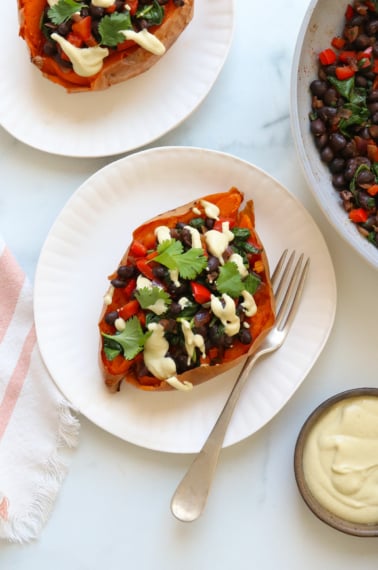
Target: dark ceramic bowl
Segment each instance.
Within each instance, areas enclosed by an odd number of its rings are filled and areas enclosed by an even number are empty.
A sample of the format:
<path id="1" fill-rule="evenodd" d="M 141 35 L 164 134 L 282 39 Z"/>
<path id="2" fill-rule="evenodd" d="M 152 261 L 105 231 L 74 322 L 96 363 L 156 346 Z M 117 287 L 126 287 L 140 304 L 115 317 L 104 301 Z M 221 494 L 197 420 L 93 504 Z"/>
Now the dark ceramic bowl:
<path id="1" fill-rule="evenodd" d="M 334 528 L 344 533 L 356 536 L 365 537 L 371 537 L 378 536 L 378 523 L 374 524 L 365 524 L 353 522 L 341 518 L 329 510 L 315 498 L 305 478 L 303 456 L 307 439 L 312 430 L 324 414 L 335 404 L 344 400 L 361 396 L 373 396 L 378 398 L 378 388 L 358 388 L 342 392 L 328 399 L 319 405 L 310 415 L 305 422 L 300 432 L 296 443 L 294 457 L 294 468 L 296 481 L 301 495 L 307 505 L 316 516 L 325 523 Z"/>

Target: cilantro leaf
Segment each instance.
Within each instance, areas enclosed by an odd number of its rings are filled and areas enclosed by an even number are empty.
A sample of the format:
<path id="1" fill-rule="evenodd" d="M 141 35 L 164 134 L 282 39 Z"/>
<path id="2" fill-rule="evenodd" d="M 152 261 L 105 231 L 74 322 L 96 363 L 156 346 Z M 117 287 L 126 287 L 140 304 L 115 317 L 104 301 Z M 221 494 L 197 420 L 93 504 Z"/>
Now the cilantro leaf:
<path id="1" fill-rule="evenodd" d="M 225 293 L 229 295 L 234 298 L 239 297 L 245 287 L 240 274 L 237 267 L 236 263 L 229 261 L 220 267 L 218 279 L 216 280 L 216 284 L 217 288 L 220 293 Z"/>
<path id="2" fill-rule="evenodd" d="M 168 293 L 159 287 L 154 286 L 152 287 L 145 287 L 140 289 L 135 292 L 135 296 L 143 309 L 147 309 L 149 307 L 153 305 L 159 300 L 163 300 L 166 305 L 169 305 L 172 301 Z"/>
<path id="3" fill-rule="evenodd" d="M 76 12 L 80 11 L 81 8 L 85 6 L 85 4 L 77 2 L 74 0 L 58 0 L 57 3 L 50 7 L 47 14 L 50 19 L 54 24 L 59 25 L 70 19 Z"/>
<path id="4" fill-rule="evenodd" d="M 180 276 L 184 279 L 193 279 L 206 268 L 207 261 L 202 248 L 192 248 L 184 252 L 183 244 L 177 240 L 173 239 L 164 241 L 157 247 L 158 254 L 154 259 L 154 261 L 159 263 L 171 270 L 178 270 Z"/>
<path id="5" fill-rule="evenodd" d="M 133 30 L 129 11 L 121 13 L 119 12 L 115 12 L 102 18 L 99 24 L 98 30 L 101 37 L 101 44 L 111 47 L 114 47 L 125 41 L 125 37 L 122 33 L 123 30 Z"/>
<path id="6" fill-rule="evenodd" d="M 248 275 L 243 282 L 243 288 L 247 291 L 252 295 L 256 292 L 261 283 L 261 278 L 257 275 L 253 273 L 248 274 Z"/>
<path id="7" fill-rule="evenodd" d="M 178 268 L 180 276 L 184 279 L 188 279 L 192 280 L 207 267 L 207 259 L 204 255 L 204 252 L 202 248 L 192 248 L 181 255 L 178 261 Z"/>
<path id="8" fill-rule="evenodd" d="M 118 344 L 120 348 L 119 353 L 123 353 L 125 359 L 132 360 L 137 354 L 143 350 L 146 338 L 149 333 L 145 334 L 142 329 L 139 319 L 135 315 L 126 321 L 125 329 L 121 332 L 111 335 L 104 333 L 102 335 L 104 339 L 104 343 L 108 350 L 111 349 L 112 351 L 116 350 Z M 107 351 L 104 352 L 107 356 Z"/>
<path id="9" fill-rule="evenodd" d="M 165 240 L 160 244 L 158 246 L 157 250 L 159 255 L 154 258 L 154 261 L 159 263 L 165 266 L 169 269 L 177 269 L 177 264 L 176 260 L 183 252 L 183 246 L 181 242 L 177 240 L 172 239 L 170 240 Z"/>
<path id="10" fill-rule="evenodd" d="M 261 281 L 260 277 L 253 273 L 249 273 L 246 278 L 242 278 L 235 263 L 229 261 L 220 267 L 219 276 L 216 283 L 217 288 L 220 293 L 225 293 L 234 298 L 236 298 L 240 296 L 243 290 L 247 291 L 252 295 L 254 294 L 260 285 Z"/>

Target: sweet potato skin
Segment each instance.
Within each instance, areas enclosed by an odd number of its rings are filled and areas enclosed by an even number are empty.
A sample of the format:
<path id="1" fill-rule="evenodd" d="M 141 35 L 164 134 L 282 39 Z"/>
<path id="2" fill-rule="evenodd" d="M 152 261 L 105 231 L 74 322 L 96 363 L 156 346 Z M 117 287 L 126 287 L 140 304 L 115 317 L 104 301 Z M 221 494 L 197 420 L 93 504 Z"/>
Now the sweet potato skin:
<path id="1" fill-rule="evenodd" d="M 224 360 L 219 364 L 210 366 L 206 358 L 202 366 L 190 370 L 176 376 L 182 382 L 188 381 L 195 386 L 211 379 L 237 366 L 246 356 L 251 354 L 259 347 L 274 324 L 275 318 L 274 298 L 271 285 L 268 259 L 260 239 L 255 229 L 255 218 L 253 200 L 247 201 L 243 209 L 239 210 L 243 200 L 243 195 L 237 188 L 232 188 L 227 192 L 209 195 L 159 215 L 149 220 L 134 230 L 133 235 L 133 240 L 141 241 L 150 239 L 156 227 L 163 225 L 174 227 L 177 222 L 186 222 L 193 217 L 193 207 L 203 199 L 217 204 L 220 210 L 220 217 L 237 216 L 237 221 L 244 227 L 248 227 L 253 241 L 261 250 L 260 258 L 263 264 L 263 270 L 260 274 L 262 282 L 254 297 L 258 310 L 257 314 L 249 320 L 250 328 L 252 335 L 252 342 L 249 346 L 236 342 L 232 348 L 226 350 Z M 134 371 L 130 366 L 130 362 L 125 360 L 122 356 L 115 357 L 116 362 L 107 360 L 102 349 L 102 343 L 100 340 L 99 357 L 100 366 L 105 383 L 111 392 L 117 391 L 122 380 L 140 389 L 148 391 L 165 391 L 174 389 L 166 382 L 155 379 L 151 384 L 141 384 L 138 380 Z M 119 306 L 122 291 L 116 289 L 111 307 L 104 305 L 99 321 L 100 332 L 110 332 L 104 320 L 105 313 Z M 119 265 L 125 265 L 128 259 L 130 251 L 130 245 L 120 261 Z"/>
<path id="2" fill-rule="evenodd" d="M 54 59 L 43 54 L 43 36 L 40 26 L 41 16 L 47 4 L 47 0 L 18 0 L 19 27 L 19 34 L 25 41 L 29 49 L 32 63 L 37 66 L 47 79 L 62 86 L 70 93 L 84 91 L 97 91 L 106 89 L 113 85 L 126 81 L 147 71 L 163 56 L 157 56 L 136 45 L 123 51 L 114 51 L 104 60 L 104 64 L 100 72 L 88 78 L 79 76 L 71 70 L 63 70 Z M 166 15 L 161 25 L 151 30 L 154 34 L 164 45 L 167 50 L 171 47 L 193 18 L 194 10 L 194 0 L 184 0 L 184 5 L 177 8 L 171 0 L 166 6 Z"/>

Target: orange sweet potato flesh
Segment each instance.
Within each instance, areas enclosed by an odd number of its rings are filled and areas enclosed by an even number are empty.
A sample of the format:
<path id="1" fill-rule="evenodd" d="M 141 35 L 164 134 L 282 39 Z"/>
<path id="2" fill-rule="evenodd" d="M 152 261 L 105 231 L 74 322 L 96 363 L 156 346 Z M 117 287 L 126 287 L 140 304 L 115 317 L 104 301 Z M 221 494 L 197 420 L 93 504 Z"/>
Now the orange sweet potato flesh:
<path id="1" fill-rule="evenodd" d="M 143 73 L 152 67 L 162 56 L 155 55 L 135 44 L 130 46 L 127 41 L 124 50 L 112 50 L 109 56 L 104 60 L 104 64 L 100 72 L 90 77 L 82 77 L 76 74 L 73 70 L 61 67 L 53 57 L 45 55 L 43 51 L 44 38 L 40 25 L 43 13 L 48 5 L 47 0 L 18 0 L 19 27 L 19 34 L 25 41 L 29 50 L 32 63 L 36 65 L 47 79 L 64 87 L 69 93 L 81 91 L 94 91 L 103 90 L 115 84 L 125 81 Z M 172 0 L 165 5 L 165 15 L 163 23 L 148 30 L 162 42 L 167 50 L 171 47 L 192 19 L 194 10 L 194 0 L 184 0 L 183 6 L 177 7 Z"/>
<path id="2" fill-rule="evenodd" d="M 187 371 L 176 376 L 181 382 L 187 381 L 195 385 L 205 382 L 234 367 L 256 350 L 272 327 L 275 321 L 274 300 L 271 284 L 268 260 L 260 239 L 255 229 L 255 218 L 253 201 L 249 200 L 243 205 L 243 194 L 237 189 L 233 187 L 227 192 L 209 195 L 157 216 L 149 220 L 134 230 L 132 239 L 147 244 L 149 249 L 154 242 L 156 248 L 155 228 L 162 225 L 174 228 L 178 222 L 186 223 L 194 217 L 193 208 L 200 204 L 200 199 L 216 204 L 220 211 L 219 218 L 234 218 L 236 226 L 248 228 L 251 234 L 249 241 L 259 248 L 259 253 L 253 255 L 252 263 L 257 262 L 261 284 L 253 296 L 257 306 L 257 313 L 253 316 L 244 318 L 248 322 L 253 341 L 249 344 L 243 344 L 236 339 L 232 346 L 224 350 L 221 361 L 215 364 L 211 361 L 215 349 L 210 350 L 206 357 L 201 359 L 201 366 Z M 102 338 L 100 344 L 100 365 L 105 383 L 111 391 L 117 391 L 122 381 L 129 383 L 142 390 L 155 391 L 171 390 L 171 386 L 164 380 L 160 380 L 148 374 L 138 378 L 137 367 L 134 362 L 125 360 L 121 354 L 111 361 L 107 360 L 103 348 Z M 115 288 L 111 304 L 104 307 L 99 320 L 99 331 L 114 335 L 114 327 L 105 322 L 105 314 L 116 310 L 129 300 L 130 288 Z M 119 266 L 134 263 L 130 249 L 131 243 L 120 261 Z M 143 358 L 143 353 L 139 353 L 137 357 L 139 364 Z M 141 309 L 141 321 L 144 321 Z M 108 279 L 114 278 L 115 272 Z"/>

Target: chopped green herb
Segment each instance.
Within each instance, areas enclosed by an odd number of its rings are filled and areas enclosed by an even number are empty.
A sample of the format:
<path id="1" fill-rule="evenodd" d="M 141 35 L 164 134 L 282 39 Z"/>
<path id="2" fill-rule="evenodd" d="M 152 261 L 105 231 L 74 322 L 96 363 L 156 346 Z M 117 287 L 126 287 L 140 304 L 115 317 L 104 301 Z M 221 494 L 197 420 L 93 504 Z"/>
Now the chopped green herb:
<path id="1" fill-rule="evenodd" d="M 240 274 L 237 267 L 236 263 L 228 261 L 222 266 L 220 268 L 218 279 L 216 280 L 216 284 L 217 288 L 220 293 L 225 293 L 229 295 L 234 298 L 239 297 L 245 287 Z"/>
<path id="2" fill-rule="evenodd" d="M 126 40 L 125 35 L 121 33 L 124 30 L 128 30 L 133 29 L 129 12 L 118 13 L 120 12 L 115 12 L 102 18 L 99 24 L 98 30 L 101 37 L 101 44 L 107 46 L 114 47 Z"/>
<path id="3" fill-rule="evenodd" d="M 49 8 L 47 13 L 49 18 L 54 24 L 59 25 L 70 19 L 75 13 L 79 12 L 81 8 L 85 6 L 85 4 L 74 0 L 59 0 L 58 2 Z"/>
<path id="4" fill-rule="evenodd" d="M 169 305 L 172 301 L 168 293 L 159 287 L 152 286 L 151 288 L 145 287 L 135 292 L 135 296 L 142 308 L 146 309 L 150 306 L 155 304 L 159 299 L 162 299 L 166 305 Z"/>
<path id="5" fill-rule="evenodd" d="M 200 229 L 205 223 L 204 219 L 200 217 L 196 217 L 198 218 L 193 218 L 189 223 L 189 225 L 197 229 Z"/>
<path id="6" fill-rule="evenodd" d="M 107 346 L 111 354 L 116 350 L 118 345 L 120 355 L 122 353 L 127 360 L 132 360 L 137 354 L 143 350 L 144 345 L 147 335 L 143 331 L 139 319 L 135 316 L 127 320 L 126 323 L 125 329 L 121 332 L 111 335 L 105 333 L 101 333 L 104 338 L 104 347 Z"/>
<path id="7" fill-rule="evenodd" d="M 247 291 L 252 295 L 256 292 L 259 287 L 261 283 L 261 278 L 257 275 L 253 273 L 248 274 L 248 275 L 243 282 L 244 288 Z"/>
<path id="8" fill-rule="evenodd" d="M 164 10 L 162 6 L 155 0 L 150 4 L 148 4 L 141 9 L 137 11 L 136 16 L 138 18 L 142 18 L 147 21 L 151 25 L 159 25 L 162 23 L 164 16 Z"/>
<path id="9" fill-rule="evenodd" d="M 207 261 L 202 248 L 192 248 L 184 252 L 183 244 L 177 240 L 174 239 L 170 240 L 166 240 L 159 245 L 157 250 L 159 255 L 154 258 L 154 261 L 159 263 L 171 270 L 178 270 L 180 276 L 184 279 L 193 279 L 206 268 Z"/>

